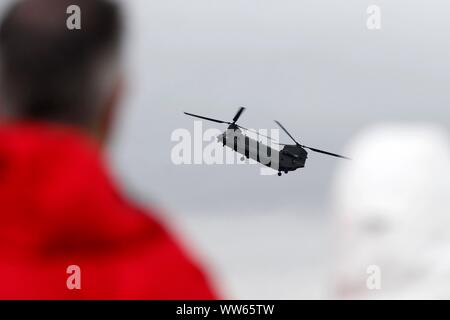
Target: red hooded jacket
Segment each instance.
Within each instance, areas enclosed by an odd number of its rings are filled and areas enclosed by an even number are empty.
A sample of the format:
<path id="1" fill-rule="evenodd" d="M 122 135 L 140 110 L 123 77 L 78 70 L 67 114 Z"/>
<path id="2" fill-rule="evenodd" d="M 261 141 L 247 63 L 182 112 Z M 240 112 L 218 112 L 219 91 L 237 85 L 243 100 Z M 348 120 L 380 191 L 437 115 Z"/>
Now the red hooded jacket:
<path id="1" fill-rule="evenodd" d="M 98 146 L 91 140 L 75 129 L 43 124 L 0 126 L 0 299 L 211 299 L 215 297 L 203 274 L 161 225 L 152 216 L 152 212 L 143 212 L 125 199 L 114 185 L 103 164 Z M 81 289 L 73 288 L 74 284 L 81 284 Z M 75 270 L 68 267 L 73 265 L 80 268 Z"/>

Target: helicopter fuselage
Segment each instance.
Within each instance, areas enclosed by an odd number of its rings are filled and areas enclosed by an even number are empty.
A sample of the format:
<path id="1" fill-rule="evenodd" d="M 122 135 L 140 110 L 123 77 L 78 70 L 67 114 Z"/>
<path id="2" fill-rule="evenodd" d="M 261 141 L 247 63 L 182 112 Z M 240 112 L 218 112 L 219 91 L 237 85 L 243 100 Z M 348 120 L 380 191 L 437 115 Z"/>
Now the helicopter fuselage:
<path id="1" fill-rule="evenodd" d="M 242 133 L 241 129 L 230 126 L 225 132 L 218 137 L 218 141 L 243 156 L 242 161 L 244 158 L 252 159 L 279 172 L 279 176 L 282 172 L 287 173 L 304 167 L 307 157 L 307 151 L 301 147 L 296 145 L 286 145 L 280 150 L 275 149 Z"/>

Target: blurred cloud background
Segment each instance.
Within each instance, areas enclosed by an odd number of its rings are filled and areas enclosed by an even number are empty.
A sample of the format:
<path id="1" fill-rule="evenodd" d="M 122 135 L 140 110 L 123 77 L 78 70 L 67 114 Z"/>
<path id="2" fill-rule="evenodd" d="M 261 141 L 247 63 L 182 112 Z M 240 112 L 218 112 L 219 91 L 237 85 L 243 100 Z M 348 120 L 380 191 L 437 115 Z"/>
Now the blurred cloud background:
<path id="1" fill-rule="evenodd" d="M 400 197 L 406 202 L 443 187 L 437 183 L 450 169 L 448 162 L 430 163 L 436 154 L 441 156 L 448 142 L 445 130 L 449 125 L 450 46 L 447 42 L 450 6 L 439 1 L 414 1 L 376 2 L 315 0 L 311 1 L 224 0 L 162 1 L 135 0 L 124 2 L 129 18 L 129 91 L 112 154 L 119 175 L 143 202 L 157 202 L 169 217 L 173 226 L 210 268 L 218 285 L 226 296 L 238 298 L 296 298 L 373 297 L 365 288 L 366 268 L 369 264 L 381 264 L 383 292 L 395 297 L 397 291 L 406 290 L 398 279 L 418 277 L 407 268 L 408 262 L 391 262 L 385 247 L 406 247 L 420 237 L 416 232 L 403 232 L 392 227 L 393 238 L 388 236 L 382 247 L 375 247 L 379 237 L 356 224 L 342 226 L 340 221 L 349 216 L 354 220 L 367 210 L 376 217 L 378 213 L 362 204 L 356 209 L 350 205 L 364 197 L 381 204 L 380 211 L 389 216 L 382 223 L 389 225 L 393 199 Z M 231 118 L 240 105 L 248 108 L 240 121 L 242 125 L 257 128 L 275 128 L 273 119 L 279 120 L 303 143 L 339 153 L 348 153 L 356 159 L 350 163 L 311 152 L 305 169 L 282 177 L 259 175 L 259 166 L 173 166 L 169 154 L 175 143 L 170 141 L 172 130 L 179 128 L 193 129 L 193 120 L 181 114 L 186 111 L 227 120 Z M 408 220 L 409 206 L 402 209 L 406 217 L 398 223 L 422 224 L 430 218 L 431 210 L 439 208 L 447 214 L 450 206 L 437 202 L 434 207 L 423 206 L 416 209 L 414 217 Z M 372 32 L 366 28 L 366 8 L 373 3 L 381 6 L 382 30 Z M 361 243 L 364 260 L 343 235 L 357 233 L 351 241 Z M 431 166 L 443 175 L 430 180 L 427 169 Z M 373 174 L 381 179 L 374 189 L 367 181 Z M 403 164 L 409 169 L 405 174 L 394 174 Z M 425 241 L 420 250 L 431 250 L 433 243 Z M 204 128 L 225 128 L 205 121 Z M 420 258 L 437 266 L 440 259 Z M 374 133 L 371 139 L 364 137 L 371 129 Z M 431 223 L 442 223 L 439 217 L 432 218 Z M 405 141 L 409 147 L 396 151 Z M 400 269 L 392 276 L 390 269 Z M 415 192 L 409 187 L 415 181 Z"/>
<path id="2" fill-rule="evenodd" d="M 257 299 L 359 297 L 373 297 L 365 288 L 366 265 L 379 263 L 386 278 L 379 295 L 387 291 L 390 298 L 415 286 L 403 286 L 401 279 L 412 281 L 425 272 L 432 280 L 422 279 L 423 295 L 433 295 L 433 283 L 445 280 L 448 265 L 439 261 L 450 259 L 450 251 L 445 250 L 446 237 L 414 244 L 417 239 L 431 237 L 435 226 L 450 227 L 446 216 L 449 212 L 448 187 L 444 182 L 450 171 L 448 143 L 450 92 L 450 45 L 448 39 L 450 4 L 437 0 L 357 1 L 307 0 L 167 0 L 161 1 L 131 0 L 122 2 L 128 21 L 126 60 L 128 69 L 128 90 L 115 138 L 111 146 L 111 157 L 115 171 L 133 195 L 143 202 L 160 206 L 171 224 L 210 268 L 216 282 L 226 297 Z M 254 128 L 276 128 L 273 119 L 280 120 L 301 143 L 347 155 L 356 159 L 350 163 L 311 152 L 305 169 L 281 177 L 260 175 L 258 166 L 239 166 L 173 165 L 170 156 L 174 143 L 170 139 L 172 131 L 178 128 L 193 129 L 193 120 L 181 114 L 187 111 L 226 120 L 232 117 L 240 105 L 248 107 L 239 124 Z M 366 28 L 367 6 L 380 5 L 382 30 L 371 31 Z M 416 257 L 414 252 L 437 248 L 434 255 Z M 409 246 L 414 249 L 403 259 L 395 251 Z M 414 201 L 428 194 L 430 200 L 417 207 Z M 421 229 L 404 231 L 405 225 L 421 225 Z M 409 263 L 422 265 L 417 261 L 426 262 L 424 267 L 408 269 Z M 204 128 L 225 128 L 205 121 Z M 384 241 L 376 241 L 382 231 Z M 347 243 L 346 234 L 355 236 Z M 282 135 L 282 142 L 289 142 L 288 137 Z M 351 246 L 360 243 L 358 251 Z"/>

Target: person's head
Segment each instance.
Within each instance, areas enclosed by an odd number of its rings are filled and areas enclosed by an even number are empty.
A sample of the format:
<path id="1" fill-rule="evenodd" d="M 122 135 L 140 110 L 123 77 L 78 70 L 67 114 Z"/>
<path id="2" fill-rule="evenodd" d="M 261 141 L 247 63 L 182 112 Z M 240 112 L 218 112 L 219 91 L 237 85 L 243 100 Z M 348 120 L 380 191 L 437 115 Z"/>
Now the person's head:
<path id="1" fill-rule="evenodd" d="M 0 107 L 4 117 L 12 119 L 45 121 L 66 123 L 77 126 L 94 135 L 103 137 L 109 124 L 110 116 L 117 102 L 120 85 L 120 44 L 122 27 L 119 9 L 116 4 L 108 0 L 20 0 L 15 2 L 5 15 L 0 26 Z M 68 19 L 76 19 L 68 8 L 74 5 L 80 8 L 80 29 L 70 29 L 67 23 Z"/>

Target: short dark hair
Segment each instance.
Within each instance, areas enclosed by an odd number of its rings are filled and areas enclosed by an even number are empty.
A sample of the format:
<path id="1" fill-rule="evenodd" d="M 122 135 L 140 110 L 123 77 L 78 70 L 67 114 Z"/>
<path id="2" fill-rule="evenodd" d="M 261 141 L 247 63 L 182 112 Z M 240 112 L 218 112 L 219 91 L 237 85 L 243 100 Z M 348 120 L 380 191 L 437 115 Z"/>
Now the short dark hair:
<path id="1" fill-rule="evenodd" d="M 60 121 L 86 125 L 97 113 L 94 105 L 99 94 L 99 86 L 98 79 L 101 66 L 108 60 L 118 57 L 122 30 L 120 13 L 117 5 L 109 0 L 22 0 L 16 2 L 8 11 L 0 26 L 0 84 L 1 95 L 6 101 L 6 112 L 16 117 Z M 72 5 L 77 5 L 81 10 L 81 30 L 69 30 L 66 24 L 68 17 L 67 8 Z"/>

